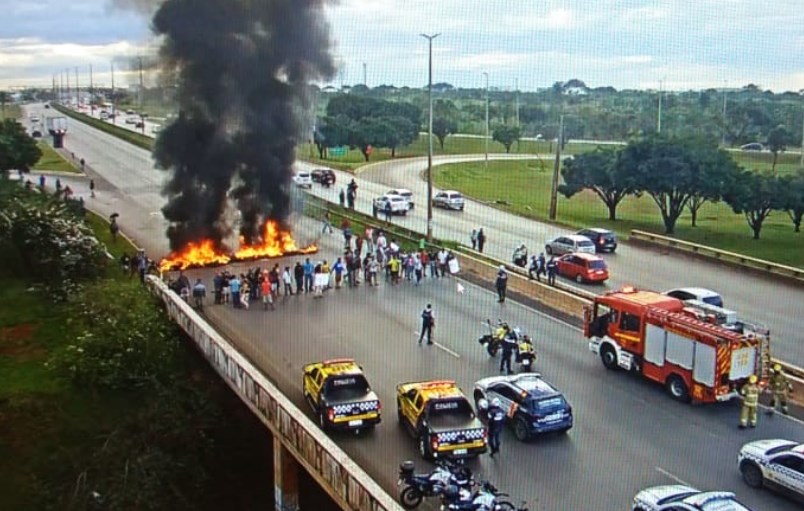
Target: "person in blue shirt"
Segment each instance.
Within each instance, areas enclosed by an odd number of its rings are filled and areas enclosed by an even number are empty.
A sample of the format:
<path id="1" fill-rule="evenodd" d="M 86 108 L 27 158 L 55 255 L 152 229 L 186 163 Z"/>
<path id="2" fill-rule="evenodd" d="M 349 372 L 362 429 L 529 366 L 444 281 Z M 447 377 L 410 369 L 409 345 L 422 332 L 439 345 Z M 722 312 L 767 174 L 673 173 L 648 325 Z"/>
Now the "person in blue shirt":
<path id="1" fill-rule="evenodd" d="M 312 292 L 313 284 L 313 276 L 314 266 L 311 262 L 309 258 L 307 258 L 303 266 L 304 272 L 304 289 L 306 294 Z"/>
<path id="2" fill-rule="evenodd" d="M 232 279 L 229 282 L 231 298 L 234 308 L 241 308 L 240 291 L 241 287 L 241 283 L 237 275 L 234 275 Z"/>

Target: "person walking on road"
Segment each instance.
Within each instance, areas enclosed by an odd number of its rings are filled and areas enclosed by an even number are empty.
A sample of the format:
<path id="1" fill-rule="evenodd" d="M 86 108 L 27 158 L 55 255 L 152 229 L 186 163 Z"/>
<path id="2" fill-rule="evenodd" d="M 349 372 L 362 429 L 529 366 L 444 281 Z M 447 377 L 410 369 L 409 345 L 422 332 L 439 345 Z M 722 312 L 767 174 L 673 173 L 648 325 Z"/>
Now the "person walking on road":
<path id="1" fill-rule="evenodd" d="M 492 457 L 499 452 L 500 446 L 500 437 L 505 424 L 506 414 L 502 408 L 500 399 L 496 397 L 491 400 L 491 402 L 486 413 L 488 421 L 489 438 L 490 456 Z"/>
<path id="2" fill-rule="evenodd" d="M 333 227 L 331 223 L 331 215 L 329 211 L 326 211 L 324 215 L 323 221 L 322 234 L 326 232 L 327 232 L 331 234 L 335 233 Z"/>
<path id="3" fill-rule="evenodd" d="M 478 230 L 477 237 L 478 252 L 483 253 L 484 248 L 486 241 L 486 236 L 484 232 L 482 227 Z"/>
<path id="4" fill-rule="evenodd" d="M 421 330 L 418 342 L 421 345 L 426 332 L 427 338 L 427 345 L 433 345 L 433 339 L 432 332 L 435 323 L 433 310 L 431 304 L 427 304 L 426 308 L 421 313 L 422 323 Z"/>
<path id="5" fill-rule="evenodd" d="M 271 287 L 271 283 L 269 279 L 263 279 L 260 285 L 260 289 L 262 297 L 264 308 L 267 312 L 269 305 L 273 311 L 275 308 Z"/>
<path id="6" fill-rule="evenodd" d="M 743 399 L 740 416 L 739 428 L 743 429 L 749 426 L 754 429 L 757 424 L 757 411 L 760 389 L 757 383 L 757 375 L 750 375 L 747 383 L 742 388 L 740 392 Z"/>
<path id="7" fill-rule="evenodd" d="M 301 262 L 297 261 L 294 267 L 294 277 L 296 284 L 296 294 L 298 295 L 302 294 L 303 290 L 304 269 Z"/>
<path id="8" fill-rule="evenodd" d="M 478 233 L 477 229 L 473 229 L 471 235 L 470 234 L 470 239 L 472 247 L 472 250 L 476 250 L 477 246 L 477 244 L 478 238 L 477 240 Z"/>
<path id="9" fill-rule="evenodd" d="M 95 192 L 95 186 L 94 179 L 90 179 L 89 187 L 90 191 L 90 194 L 91 198 L 95 198 L 96 197 Z"/>
<path id="10" fill-rule="evenodd" d="M 195 308 L 200 310 L 203 306 L 203 302 L 206 295 L 206 288 L 201 279 L 199 277 L 193 287 L 192 292 Z"/>
<path id="11" fill-rule="evenodd" d="M 506 297 L 508 277 L 506 269 L 504 265 L 500 265 L 499 268 L 495 284 L 498 295 L 498 303 L 503 303 Z"/>
<path id="12" fill-rule="evenodd" d="M 788 393 L 793 390 L 792 384 L 783 372 L 780 364 L 776 363 L 772 368 L 773 373 L 770 380 L 769 389 L 772 393 L 772 397 L 769 406 L 769 410 L 765 413 L 770 416 L 773 416 L 778 407 L 784 415 L 789 415 L 788 402 Z"/>

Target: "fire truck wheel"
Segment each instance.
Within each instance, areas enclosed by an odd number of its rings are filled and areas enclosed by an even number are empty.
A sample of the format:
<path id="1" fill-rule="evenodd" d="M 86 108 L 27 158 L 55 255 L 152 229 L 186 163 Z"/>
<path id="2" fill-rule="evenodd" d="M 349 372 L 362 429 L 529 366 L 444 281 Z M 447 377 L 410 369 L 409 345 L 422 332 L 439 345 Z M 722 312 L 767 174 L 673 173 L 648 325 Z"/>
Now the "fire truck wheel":
<path id="1" fill-rule="evenodd" d="M 605 367 L 610 370 L 618 370 L 617 357 L 615 350 L 612 347 L 608 345 L 604 345 L 601 349 L 600 354 L 602 362 Z"/>
<path id="2" fill-rule="evenodd" d="M 682 378 L 677 375 L 670 375 L 666 382 L 666 387 L 671 396 L 678 401 L 685 402 L 689 402 L 690 398 L 688 389 Z"/>
<path id="3" fill-rule="evenodd" d="M 747 485 L 753 488 L 759 488 L 763 486 L 763 476 L 761 471 L 755 463 L 749 461 L 745 461 L 741 464 L 740 468 L 744 481 Z"/>

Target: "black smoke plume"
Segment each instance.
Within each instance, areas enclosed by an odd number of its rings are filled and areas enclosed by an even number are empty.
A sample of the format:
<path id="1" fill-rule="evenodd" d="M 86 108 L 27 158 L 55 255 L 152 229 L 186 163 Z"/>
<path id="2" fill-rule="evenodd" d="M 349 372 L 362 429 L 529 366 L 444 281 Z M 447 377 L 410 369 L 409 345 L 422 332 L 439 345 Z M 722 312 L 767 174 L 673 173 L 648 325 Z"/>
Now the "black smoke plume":
<path id="1" fill-rule="evenodd" d="M 173 250 L 181 249 L 189 242 L 205 238 L 212 239 L 219 248 L 232 229 L 224 216 L 230 198 L 240 212 L 239 233 L 249 243 L 258 242 L 265 219 L 274 219 L 284 225 L 289 213 L 289 189 L 296 144 L 303 132 L 303 114 L 309 107 L 308 87 L 312 81 L 331 78 L 335 70 L 329 51 L 330 41 L 324 10 L 325 0 L 166 0 L 156 10 L 152 22 L 155 33 L 163 38 L 160 56 L 167 70 L 178 77 L 176 94 L 179 116 L 159 134 L 153 155 L 158 166 L 171 172 L 163 192 L 168 201 L 162 212 L 170 224 L 167 233 Z"/>

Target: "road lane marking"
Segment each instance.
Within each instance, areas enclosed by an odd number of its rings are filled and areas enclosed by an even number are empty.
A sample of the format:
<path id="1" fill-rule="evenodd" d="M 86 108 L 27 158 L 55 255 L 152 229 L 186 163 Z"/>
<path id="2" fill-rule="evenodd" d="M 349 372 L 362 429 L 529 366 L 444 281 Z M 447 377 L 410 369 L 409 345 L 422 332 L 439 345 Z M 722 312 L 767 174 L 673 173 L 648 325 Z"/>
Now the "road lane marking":
<path id="1" fill-rule="evenodd" d="M 682 485 L 688 486 L 692 486 L 692 485 L 681 479 L 676 476 L 668 471 L 665 470 L 658 466 L 654 468 L 658 472 L 666 476 L 676 482 Z"/>
<path id="2" fill-rule="evenodd" d="M 459 356 L 461 355 L 456 352 L 437 342 L 433 342 L 432 345 L 442 350 L 456 358 L 462 358 Z M 420 332 L 418 331 L 414 331 L 414 335 L 418 337 L 419 335 L 420 337 Z"/>

